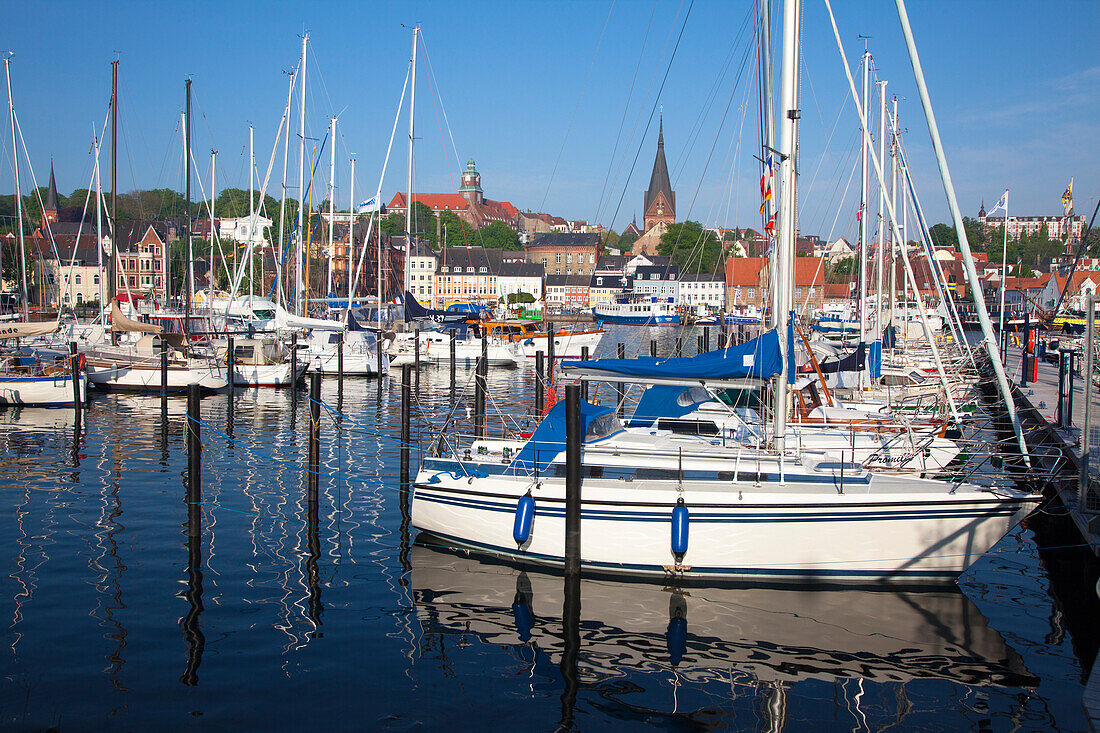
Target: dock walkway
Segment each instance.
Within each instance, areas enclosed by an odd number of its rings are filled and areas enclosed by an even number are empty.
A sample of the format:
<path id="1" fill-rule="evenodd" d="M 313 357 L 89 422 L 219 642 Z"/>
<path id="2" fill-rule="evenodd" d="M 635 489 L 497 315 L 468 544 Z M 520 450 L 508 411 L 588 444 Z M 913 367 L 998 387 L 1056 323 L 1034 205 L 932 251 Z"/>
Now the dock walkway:
<path id="1" fill-rule="evenodd" d="M 1080 454 L 1081 423 L 1085 396 L 1085 380 L 1081 377 L 1075 378 L 1073 384 L 1073 406 L 1072 415 L 1063 426 L 1057 425 L 1059 364 L 1040 360 L 1037 380 L 1021 387 L 1022 357 L 1021 348 L 1009 347 L 1006 368 L 1016 399 L 1017 406 L 1023 419 L 1030 419 L 1043 426 L 1050 437 L 1064 448 L 1067 456 L 1072 456 L 1075 468 Z M 1078 505 L 1077 486 L 1059 485 L 1060 497 L 1083 538 L 1090 546 L 1094 553 L 1100 556 L 1100 514 L 1080 511 Z M 1089 675 L 1082 701 L 1092 732 L 1100 733 L 1100 658 L 1098 656 Z M 1100 594 L 1100 584 L 1096 590 Z"/>

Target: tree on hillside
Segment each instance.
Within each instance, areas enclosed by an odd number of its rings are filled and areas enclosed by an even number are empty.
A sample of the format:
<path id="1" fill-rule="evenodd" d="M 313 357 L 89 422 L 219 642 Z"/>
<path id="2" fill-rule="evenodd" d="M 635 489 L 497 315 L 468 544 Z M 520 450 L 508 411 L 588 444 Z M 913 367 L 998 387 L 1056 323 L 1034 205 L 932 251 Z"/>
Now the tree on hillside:
<path id="1" fill-rule="evenodd" d="M 639 237 L 634 232 L 628 232 L 621 235 L 614 246 L 621 252 L 628 252 Z"/>
<path id="2" fill-rule="evenodd" d="M 487 248 L 515 251 L 521 249 L 518 233 L 502 221 L 493 221 L 479 230 L 479 244 Z"/>
<path id="3" fill-rule="evenodd" d="M 929 233 L 931 237 L 933 245 L 937 247 L 945 247 L 958 248 L 958 238 L 954 227 L 943 223 L 938 223 L 930 228 Z"/>
<path id="4" fill-rule="evenodd" d="M 437 245 L 436 224 L 436 217 L 427 205 L 419 201 L 414 201 L 411 226 L 412 236 L 427 240 L 434 249 Z M 380 229 L 388 235 L 401 237 L 405 236 L 406 222 L 406 217 L 404 213 L 396 212 L 389 215 L 382 221 Z"/>
<path id="5" fill-rule="evenodd" d="M 699 222 L 688 221 L 671 224 L 662 235 L 657 254 L 664 256 L 670 256 L 672 264 L 680 266 L 681 273 L 708 273 L 715 272 L 722 252 L 721 246 L 713 232 L 704 229 Z"/>

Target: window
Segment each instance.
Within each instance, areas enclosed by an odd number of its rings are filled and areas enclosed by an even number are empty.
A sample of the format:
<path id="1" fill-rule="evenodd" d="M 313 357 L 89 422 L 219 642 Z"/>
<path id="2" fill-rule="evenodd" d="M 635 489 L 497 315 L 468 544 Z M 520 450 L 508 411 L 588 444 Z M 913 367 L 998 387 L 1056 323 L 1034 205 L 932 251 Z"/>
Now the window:
<path id="1" fill-rule="evenodd" d="M 750 298 L 755 298 L 756 294 L 755 292 L 755 288 L 749 288 L 748 291 L 747 297 Z"/>
<path id="2" fill-rule="evenodd" d="M 81 285 L 82 283 L 82 277 L 80 274 L 76 274 L 74 278 L 74 281 L 76 285 Z"/>
<path id="3" fill-rule="evenodd" d="M 555 264 L 561 264 L 562 260 L 561 253 L 556 253 L 555 256 Z"/>
<path id="4" fill-rule="evenodd" d="M 55 277 L 53 273 L 49 273 L 47 276 L 47 282 L 51 285 L 55 283 Z"/>
<path id="5" fill-rule="evenodd" d="M 573 258 L 572 253 L 567 253 L 567 258 L 566 256 L 567 264 L 572 264 Z"/>

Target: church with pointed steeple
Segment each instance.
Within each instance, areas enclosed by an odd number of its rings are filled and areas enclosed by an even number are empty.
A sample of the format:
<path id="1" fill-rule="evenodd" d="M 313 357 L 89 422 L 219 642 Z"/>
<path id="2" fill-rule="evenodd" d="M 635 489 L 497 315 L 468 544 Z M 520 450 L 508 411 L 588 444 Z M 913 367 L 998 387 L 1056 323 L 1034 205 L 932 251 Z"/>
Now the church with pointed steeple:
<path id="1" fill-rule="evenodd" d="M 643 209 L 644 227 L 647 232 L 659 223 L 671 224 L 676 221 L 675 208 L 675 193 L 672 189 L 665 157 L 663 133 L 663 114 L 659 124 L 659 134 L 655 159 L 648 188 L 645 193 Z"/>
<path id="2" fill-rule="evenodd" d="M 59 202 L 55 180 L 54 169 L 51 161 L 51 169 L 47 194 L 44 202 L 40 226 L 45 227 L 47 222 L 52 223 L 58 222 L 59 218 Z"/>

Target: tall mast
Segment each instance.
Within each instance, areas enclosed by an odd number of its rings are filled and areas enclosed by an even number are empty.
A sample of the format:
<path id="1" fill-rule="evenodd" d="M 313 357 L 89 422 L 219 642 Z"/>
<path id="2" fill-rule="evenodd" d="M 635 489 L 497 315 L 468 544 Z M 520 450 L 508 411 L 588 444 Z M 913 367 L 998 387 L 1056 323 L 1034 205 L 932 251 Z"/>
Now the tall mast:
<path id="1" fill-rule="evenodd" d="M 26 259 L 23 226 L 22 206 L 19 173 L 19 158 L 16 143 L 15 119 L 9 66 L 11 54 L 4 59 L 7 88 L 12 139 L 12 158 L 14 175 L 15 191 L 14 201 L 17 213 L 18 236 L 23 295 L 23 310 L 24 320 L 29 321 L 29 293 L 26 276 Z"/>
<path id="2" fill-rule="evenodd" d="M 287 133 L 284 143 L 284 154 L 279 216 L 279 223 L 275 256 L 275 283 L 276 305 L 283 306 L 283 288 L 282 275 L 283 255 L 285 228 L 285 209 L 287 194 L 287 183 L 290 128 L 292 95 L 296 80 L 295 74 L 291 72 L 288 87 L 287 101 L 284 114 L 286 119 Z"/>
<path id="3" fill-rule="evenodd" d="M 885 258 L 885 235 L 886 215 L 885 211 L 886 191 L 883 187 L 879 185 L 878 224 L 878 233 L 876 253 L 877 264 L 876 271 L 875 308 L 875 332 L 872 339 L 878 341 L 882 336 L 883 330 L 886 324 L 883 317 L 884 313 L 883 295 Z M 879 129 L 878 136 L 879 160 L 885 162 L 886 108 L 886 91 L 887 81 L 877 81 L 879 96 Z"/>
<path id="4" fill-rule="evenodd" d="M 209 310 L 213 311 L 213 297 L 215 286 L 214 249 L 215 225 L 215 206 L 216 164 L 217 150 L 211 150 L 211 187 L 210 210 L 210 235 L 209 244 L 210 248 L 209 257 L 208 284 L 208 292 L 207 305 Z"/>
<path id="5" fill-rule="evenodd" d="M 861 343 L 865 342 L 867 326 L 867 295 L 868 285 L 867 262 L 868 257 L 867 226 L 867 191 L 868 187 L 867 172 L 867 163 L 869 140 L 869 131 L 864 123 L 861 133 L 860 203 L 859 242 L 859 334 Z M 860 105 L 863 113 L 863 120 L 868 120 L 869 83 L 871 55 L 866 49 L 862 57 L 862 97 Z M 866 387 L 864 371 L 860 371 L 860 387 Z"/>
<path id="6" fill-rule="evenodd" d="M 906 247 L 905 241 L 899 242 L 895 241 L 890 231 L 888 231 L 891 240 L 889 254 L 889 278 L 888 282 L 889 294 L 888 302 L 889 306 L 886 322 L 887 326 L 893 327 L 896 307 L 896 253 L 899 246 L 904 254 Z M 897 211 L 898 128 L 897 123 L 897 96 L 892 99 L 893 111 L 891 118 L 891 181 L 890 194 L 892 211 Z M 900 228 L 903 236 L 907 237 L 907 231 L 904 225 Z M 905 219 L 905 213 L 903 213 L 903 222 Z"/>
<path id="7" fill-rule="evenodd" d="M 249 161 L 250 175 L 249 188 L 250 202 L 249 229 L 249 244 L 246 250 L 249 254 L 249 292 L 250 298 L 254 293 L 254 255 L 252 249 L 254 241 L 257 215 L 254 195 L 255 185 L 254 130 L 253 125 L 249 123 Z"/>
<path id="8" fill-rule="evenodd" d="M 185 200 L 186 215 L 185 222 L 187 229 L 187 244 L 188 267 L 187 290 L 185 300 L 185 332 L 189 330 L 192 300 L 194 289 L 194 269 L 191 215 L 191 78 L 186 78 L 185 83 L 186 98 L 185 141 Z"/>
<path id="9" fill-rule="evenodd" d="M 406 217 L 406 242 L 403 279 L 403 292 L 410 292 L 410 282 L 412 243 L 413 189 L 414 120 L 416 76 L 416 57 L 419 26 L 415 26 L 414 30 L 411 61 L 411 77 L 408 146 L 407 179 L 408 185 L 408 195 Z M 404 304 L 404 294 L 401 300 Z"/>
<path id="10" fill-rule="evenodd" d="M 969 284 L 978 296 L 973 298 L 984 336 L 985 345 L 1009 419 L 1013 427 L 1021 453 L 1026 463 L 1030 464 L 1028 449 L 1023 434 L 1022 426 L 1016 412 L 1015 404 L 999 354 L 999 350 L 981 291 L 980 283 L 966 234 L 946 158 L 910 25 L 904 0 L 895 0 L 896 6 L 934 149 L 943 185 L 956 230 Z"/>
<path id="11" fill-rule="evenodd" d="M 97 296 L 100 309 L 102 311 L 104 296 L 104 277 L 102 255 L 102 190 L 100 176 L 99 156 L 101 143 L 99 132 L 93 128 L 95 143 L 95 156 L 94 167 L 96 194 L 96 209 L 97 275 L 98 281 Z"/>
<path id="12" fill-rule="evenodd" d="M 768 171 L 767 161 L 775 147 L 775 113 L 773 87 L 773 77 L 771 15 L 771 0 L 760 0 L 760 15 L 761 21 L 760 44 L 761 133 L 763 151 L 761 171 L 763 177 Z M 777 324 L 779 306 L 775 284 L 778 279 L 775 257 L 770 257 L 769 262 L 770 304 L 768 325 L 773 328 Z M 765 229 L 777 203 L 774 198 L 763 203 L 761 232 L 766 236 Z"/>
<path id="13" fill-rule="evenodd" d="M 334 235 L 334 229 L 335 163 L 336 137 L 337 117 L 332 117 L 330 124 L 330 169 L 329 192 L 329 209 L 328 264 L 326 298 L 333 292 L 333 261 L 335 252 L 333 239 Z"/>
<path id="14" fill-rule="evenodd" d="M 348 296 L 347 311 L 350 312 L 356 284 L 353 280 L 352 266 L 354 243 L 354 224 L 357 217 L 355 204 L 354 187 L 355 159 L 351 158 L 349 162 L 349 222 L 346 275 L 348 280 Z"/>
<path id="15" fill-rule="evenodd" d="M 114 302 L 117 290 L 117 246 L 120 238 L 117 214 L 117 127 L 118 110 L 117 83 L 118 60 L 111 62 L 112 70 L 111 117 L 111 145 L 112 155 L 111 178 L 111 195 L 110 218 L 111 253 L 108 264 L 108 301 Z M 166 297 L 169 292 L 169 288 L 166 269 L 164 282 Z"/>
<path id="16" fill-rule="evenodd" d="M 793 265 L 795 242 L 795 184 L 797 173 L 797 143 L 799 110 L 798 89 L 801 11 L 801 0 L 785 0 L 783 18 L 782 68 L 780 108 L 781 112 L 779 150 L 780 162 L 780 173 L 778 213 L 778 238 L 776 256 L 777 280 L 772 285 L 777 304 L 776 323 L 783 362 L 783 373 L 775 380 L 774 419 L 774 449 L 779 452 L 784 450 L 788 402 L 788 350 L 794 347 L 788 340 L 788 325 L 792 304 L 791 272 Z"/>
<path id="17" fill-rule="evenodd" d="M 307 44 L 309 36 L 308 32 L 302 36 L 300 79 L 300 103 L 299 107 L 300 117 L 299 135 L 300 139 L 298 188 L 300 197 L 298 212 L 298 240 L 296 252 L 295 285 L 295 295 L 294 300 L 295 310 L 300 316 L 303 312 L 302 305 L 303 280 L 302 275 L 304 239 L 304 217 L 306 204 L 305 179 L 305 112 Z"/>

